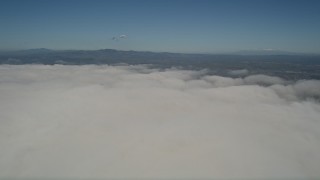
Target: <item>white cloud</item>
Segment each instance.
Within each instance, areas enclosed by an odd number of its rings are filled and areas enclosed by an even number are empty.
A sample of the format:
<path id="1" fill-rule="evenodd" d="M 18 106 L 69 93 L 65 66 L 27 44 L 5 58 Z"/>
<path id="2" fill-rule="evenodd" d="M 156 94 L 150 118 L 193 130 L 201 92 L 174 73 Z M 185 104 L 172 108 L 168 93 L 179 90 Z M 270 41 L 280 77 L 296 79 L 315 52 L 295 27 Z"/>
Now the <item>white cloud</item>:
<path id="1" fill-rule="evenodd" d="M 125 39 L 129 36 L 123 34 L 123 35 L 116 36 L 112 37 L 112 41 L 113 40 L 119 41 L 121 39 Z"/>
<path id="2" fill-rule="evenodd" d="M 127 38 L 127 35 L 120 35 L 119 38 Z"/>
<path id="3" fill-rule="evenodd" d="M 314 98 L 319 97 L 320 82 L 315 80 L 288 83 L 280 78 L 261 75 L 249 76 L 245 78 L 229 78 L 217 76 L 207 76 L 201 72 L 170 69 L 163 71 L 142 66 L 65 66 L 25 65 L 19 66 L 1 65 L 0 73 L 0 176 L 12 178 L 183 178 L 316 178 L 320 177 L 318 169 L 320 165 L 320 105 Z"/>

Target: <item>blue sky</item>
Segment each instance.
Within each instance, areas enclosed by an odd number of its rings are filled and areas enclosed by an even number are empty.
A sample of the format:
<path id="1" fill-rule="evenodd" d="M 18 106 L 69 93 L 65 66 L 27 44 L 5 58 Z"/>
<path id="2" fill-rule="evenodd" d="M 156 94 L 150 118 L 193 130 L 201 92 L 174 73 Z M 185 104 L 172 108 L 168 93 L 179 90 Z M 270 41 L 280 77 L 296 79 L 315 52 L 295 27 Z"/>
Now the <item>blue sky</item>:
<path id="1" fill-rule="evenodd" d="M 0 49 L 20 49 L 39 48 L 62 49 L 101 49 L 108 48 L 126 50 L 162 51 L 177 52 L 200 52 L 212 53 L 229 52 L 243 50 L 254 50 L 271 49 L 298 52 L 320 53 L 320 1 L 303 0 L 299 1 L 291 0 L 223 0 L 219 1 L 211 0 L 150 0 L 146 1 L 130 0 L 117 0 L 113 1 L 101 0 L 19 0 L 10 0 L 6 1 L 0 0 Z M 129 36 L 118 41 L 112 40 L 112 36 L 118 36 L 124 34 Z"/>

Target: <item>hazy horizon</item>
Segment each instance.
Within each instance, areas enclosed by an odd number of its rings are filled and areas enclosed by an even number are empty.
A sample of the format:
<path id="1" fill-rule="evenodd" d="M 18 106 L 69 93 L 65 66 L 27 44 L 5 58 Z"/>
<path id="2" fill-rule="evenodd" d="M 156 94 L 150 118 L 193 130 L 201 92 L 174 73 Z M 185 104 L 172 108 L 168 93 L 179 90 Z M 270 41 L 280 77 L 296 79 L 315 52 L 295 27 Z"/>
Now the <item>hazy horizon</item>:
<path id="1" fill-rule="evenodd" d="M 60 51 L 93 51 L 106 50 L 127 51 L 145 52 L 162 53 L 172 53 L 193 54 L 198 54 L 219 55 L 320 55 L 320 51 L 319 53 L 311 52 L 302 52 L 286 51 L 274 49 L 246 49 L 235 51 L 231 51 L 211 52 L 184 52 L 164 51 L 143 50 L 123 49 L 108 48 L 96 49 L 71 49 L 73 48 L 67 49 L 54 49 L 42 47 L 37 47 L 39 48 L 21 49 L 0 49 L 0 52 L 11 52 L 26 51 L 39 50 Z"/>

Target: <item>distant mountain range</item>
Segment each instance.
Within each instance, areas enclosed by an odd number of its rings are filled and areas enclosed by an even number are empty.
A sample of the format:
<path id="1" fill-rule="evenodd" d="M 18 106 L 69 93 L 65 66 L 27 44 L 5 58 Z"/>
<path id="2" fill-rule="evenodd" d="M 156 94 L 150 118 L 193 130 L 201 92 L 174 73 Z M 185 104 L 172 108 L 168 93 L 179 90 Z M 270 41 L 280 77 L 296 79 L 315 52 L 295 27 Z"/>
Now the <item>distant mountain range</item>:
<path id="1" fill-rule="evenodd" d="M 54 50 L 43 48 L 37 48 L 35 49 L 18 50 L 14 51 L 0 51 L 0 55 L 6 54 L 23 55 L 38 54 L 51 53 L 74 52 L 72 53 L 78 52 L 82 52 L 92 53 L 97 52 L 95 53 L 108 52 L 117 52 L 126 53 L 128 52 L 133 53 L 131 52 L 140 53 L 145 53 L 166 54 L 187 54 L 189 55 L 194 54 L 201 55 L 199 54 L 206 55 L 320 55 L 320 54 L 310 53 L 301 53 L 285 51 L 269 49 L 253 50 L 243 50 L 234 52 L 224 53 L 179 53 L 161 52 L 141 51 L 131 51 L 133 50 L 128 51 L 112 49 L 89 50 Z"/>
<path id="2" fill-rule="evenodd" d="M 231 54 L 242 55 L 310 55 L 312 54 L 302 53 L 293 52 L 277 50 L 269 49 L 264 49 L 262 50 L 246 50 L 238 51 Z"/>
<path id="3" fill-rule="evenodd" d="M 319 60 L 320 55 L 311 55 L 294 53 L 290 53 L 282 51 L 269 50 L 247 51 L 242 51 L 226 54 L 197 54 L 179 53 L 159 52 L 137 51 L 125 51 L 112 49 L 90 50 L 53 50 L 42 48 L 38 49 L 34 49 L 0 52 L 0 64 L 32 64 L 36 63 L 41 64 L 112 64 L 117 63 L 140 64 L 159 64 L 163 65 L 170 64 L 174 64 L 178 65 L 188 63 L 195 64 L 193 63 L 217 62 L 250 61 L 259 59 L 260 60 L 276 60 L 291 59 L 292 61 L 299 60 Z"/>

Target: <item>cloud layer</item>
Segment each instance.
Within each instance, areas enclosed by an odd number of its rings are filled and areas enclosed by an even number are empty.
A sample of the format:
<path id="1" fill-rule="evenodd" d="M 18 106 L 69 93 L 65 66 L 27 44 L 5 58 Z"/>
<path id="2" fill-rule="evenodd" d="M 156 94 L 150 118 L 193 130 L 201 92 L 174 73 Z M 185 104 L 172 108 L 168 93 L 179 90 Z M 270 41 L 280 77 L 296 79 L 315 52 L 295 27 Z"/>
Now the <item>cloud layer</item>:
<path id="1" fill-rule="evenodd" d="M 299 178 L 320 177 L 320 106 L 318 102 L 320 95 L 320 82 L 315 80 L 292 82 L 288 82 L 280 78 L 263 75 L 254 75 L 241 78 L 232 78 L 206 75 L 204 71 L 191 71 L 172 69 L 163 70 L 153 69 L 146 66 L 63 66 L 27 65 L 19 66 L 1 65 L 0 73 L 0 177 L 22 178 L 155 178 Z M 236 73 L 247 73 L 242 70 Z"/>

